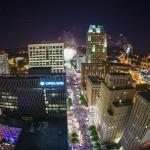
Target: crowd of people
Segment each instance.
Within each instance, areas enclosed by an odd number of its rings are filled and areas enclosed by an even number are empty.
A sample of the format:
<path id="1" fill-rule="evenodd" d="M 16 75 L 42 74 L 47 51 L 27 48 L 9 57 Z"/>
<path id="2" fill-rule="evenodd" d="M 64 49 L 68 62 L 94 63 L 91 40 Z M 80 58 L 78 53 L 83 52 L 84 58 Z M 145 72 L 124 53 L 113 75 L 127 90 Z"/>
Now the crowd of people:
<path id="1" fill-rule="evenodd" d="M 89 121 L 88 117 L 87 110 L 79 104 L 79 98 L 80 98 L 79 96 L 81 91 L 79 90 L 81 90 L 79 84 L 79 80 L 81 80 L 74 75 L 76 74 L 73 74 L 69 76 L 70 86 L 70 88 L 73 93 L 73 98 L 72 96 L 73 103 L 73 107 L 72 112 L 73 112 L 72 114 L 79 126 L 76 130 L 77 130 L 77 133 L 81 132 L 81 138 L 80 136 L 79 143 L 77 144 L 73 144 L 73 149 L 80 150 L 93 150 L 93 148 L 92 144 L 88 130 Z"/>

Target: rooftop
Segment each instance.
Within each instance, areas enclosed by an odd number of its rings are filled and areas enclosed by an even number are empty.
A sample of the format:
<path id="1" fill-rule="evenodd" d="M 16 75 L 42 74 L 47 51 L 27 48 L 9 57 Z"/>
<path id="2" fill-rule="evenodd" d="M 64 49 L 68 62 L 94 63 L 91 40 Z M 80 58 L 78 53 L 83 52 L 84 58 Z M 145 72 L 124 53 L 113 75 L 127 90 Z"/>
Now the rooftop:
<path id="1" fill-rule="evenodd" d="M 148 91 L 144 91 L 137 93 L 140 95 L 146 100 L 150 103 L 150 90 L 146 90 Z"/>
<path id="2" fill-rule="evenodd" d="M 9 74 L 0 75 L 0 79 L 25 79 L 29 78 L 30 79 L 43 78 L 47 77 L 48 78 L 53 77 L 51 78 L 56 77 L 63 77 L 67 75 L 64 73 L 50 73 L 52 74 L 44 75 L 25 75 L 13 74 L 9 75 Z"/>
<path id="3" fill-rule="evenodd" d="M 127 86 L 119 87 L 121 86 L 117 87 L 119 86 L 113 88 L 112 86 L 108 86 L 108 84 L 104 81 L 102 81 L 105 86 L 111 90 L 118 90 L 131 89 L 136 89 L 132 86 Z"/>
<path id="4" fill-rule="evenodd" d="M 89 80 L 93 83 L 91 84 L 100 84 L 102 79 L 98 76 L 88 76 Z"/>
<path id="5" fill-rule="evenodd" d="M 38 43 L 34 42 L 36 43 L 32 43 L 28 44 L 28 47 L 33 46 L 44 45 L 42 46 L 49 45 L 64 45 L 64 43 L 63 42 L 55 41 L 42 41 Z"/>
<path id="6" fill-rule="evenodd" d="M 117 101 L 113 102 L 113 105 L 116 107 L 121 107 L 128 106 L 132 105 L 132 102 L 130 100 L 127 100 L 123 101 Z"/>
<path id="7" fill-rule="evenodd" d="M 127 75 L 132 76 L 128 73 L 121 73 L 113 72 L 115 73 L 110 73 L 110 75 L 125 75 L 123 76 Z"/>
<path id="8" fill-rule="evenodd" d="M 122 66 L 127 67 L 131 67 L 131 65 L 127 64 L 120 63 L 110 62 L 108 63 L 111 65 Z"/>
<path id="9" fill-rule="evenodd" d="M 51 67 L 32 67 L 28 69 L 28 74 L 31 75 L 49 75 L 53 72 L 51 72 Z"/>
<path id="10" fill-rule="evenodd" d="M 84 65 L 101 65 L 102 66 L 104 64 L 100 63 L 81 63 Z"/>
<path id="11" fill-rule="evenodd" d="M 103 30 L 103 26 L 97 25 L 90 25 L 89 28 L 88 33 L 99 33 Z"/>

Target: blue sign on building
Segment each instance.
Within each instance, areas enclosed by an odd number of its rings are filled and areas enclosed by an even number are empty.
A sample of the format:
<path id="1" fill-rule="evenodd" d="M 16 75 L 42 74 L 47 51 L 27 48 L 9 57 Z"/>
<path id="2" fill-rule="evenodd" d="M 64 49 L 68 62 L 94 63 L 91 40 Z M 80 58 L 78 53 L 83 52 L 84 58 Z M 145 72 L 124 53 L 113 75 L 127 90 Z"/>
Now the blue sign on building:
<path id="1" fill-rule="evenodd" d="M 51 86 L 64 85 L 64 82 L 62 81 L 57 82 L 59 81 L 56 82 L 54 81 L 45 82 L 41 81 L 40 84 L 42 86 Z"/>

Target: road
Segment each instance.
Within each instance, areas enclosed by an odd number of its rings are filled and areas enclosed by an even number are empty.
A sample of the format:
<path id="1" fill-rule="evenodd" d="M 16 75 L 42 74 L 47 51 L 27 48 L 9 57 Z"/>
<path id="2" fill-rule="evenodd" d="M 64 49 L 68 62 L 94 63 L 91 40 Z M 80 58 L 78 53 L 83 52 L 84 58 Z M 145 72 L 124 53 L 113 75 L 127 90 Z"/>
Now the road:
<path id="1" fill-rule="evenodd" d="M 93 150 L 93 147 L 91 141 L 90 136 L 88 132 L 89 119 L 88 116 L 87 108 L 80 105 L 79 102 L 80 94 L 81 90 L 80 83 L 80 78 L 73 69 L 68 69 L 67 72 L 67 88 L 69 92 L 70 96 L 70 97 L 73 101 L 73 105 L 72 112 L 68 112 L 69 116 L 68 119 L 72 119 L 71 123 L 72 127 L 71 130 L 76 130 L 79 135 L 80 143 L 78 144 L 72 144 L 72 149 L 81 150 Z"/>

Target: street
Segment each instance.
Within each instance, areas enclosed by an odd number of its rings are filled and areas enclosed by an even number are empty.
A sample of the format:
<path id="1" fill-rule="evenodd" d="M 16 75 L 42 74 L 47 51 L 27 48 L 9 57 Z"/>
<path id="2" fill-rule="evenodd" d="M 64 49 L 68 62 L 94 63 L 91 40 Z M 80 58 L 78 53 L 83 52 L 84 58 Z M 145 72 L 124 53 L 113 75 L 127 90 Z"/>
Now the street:
<path id="1" fill-rule="evenodd" d="M 71 146 L 73 150 L 93 150 L 93 148 L 92 144 L 88 130 L 89 125 L 88 110 L 87 112 L 88 108 L 87 107 L 81 106 L 79 102 L 81 90 L 80 85 L 80 78 L 77 74 L 73 69 L 68 69 L 67 72 L 67 87 L 69 94 L 69 98 L 71 98 L 73 102 L 73 105 L 72 110 L 68 110 L 68 120 L 69 132 L 71 133 L 75 131 L 76 131 L 79 136 L 79 142 L 80 143 L 76 144 L 71 143 L 73 144 Z"/>

